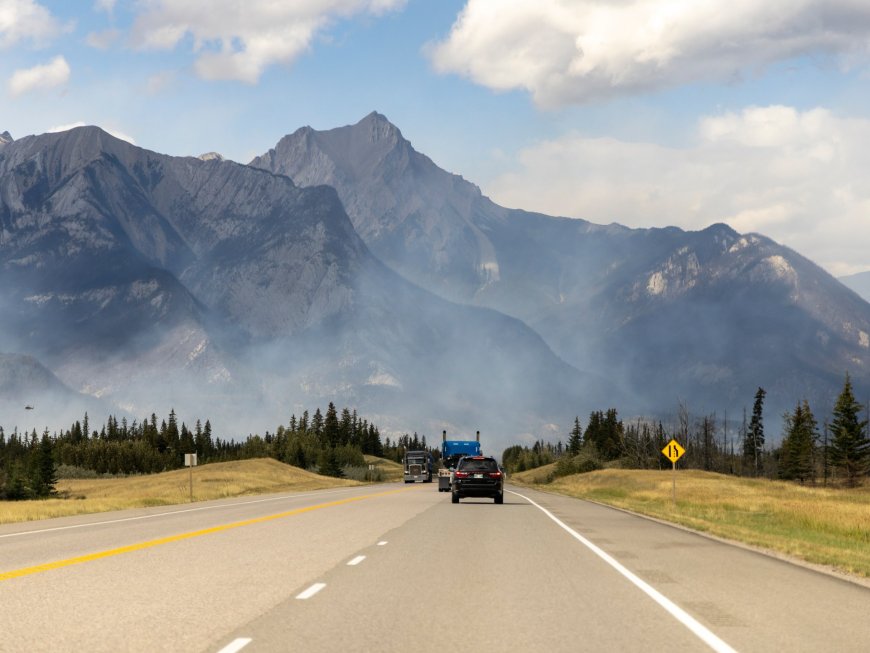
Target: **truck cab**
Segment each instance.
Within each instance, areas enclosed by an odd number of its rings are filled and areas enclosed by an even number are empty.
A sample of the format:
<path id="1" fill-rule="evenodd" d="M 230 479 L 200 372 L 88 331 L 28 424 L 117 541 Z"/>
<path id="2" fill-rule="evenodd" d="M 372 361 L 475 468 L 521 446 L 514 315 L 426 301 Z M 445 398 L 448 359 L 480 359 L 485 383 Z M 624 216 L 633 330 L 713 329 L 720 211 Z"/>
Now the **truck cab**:
<path id="1" fill-rule="evenodd" d="M 411 483 L 419 481 L 426 482 L 432 482 L 432 477 L 433 461 L 432 454 L 427 451 L 409 451 L 405 453 L 403 461 L 405 483 Z"/>
<path id="2" fill-rule="evenodd" d="M 445 491 L 450 492 L 454 472 L 460 459 L 466 456 L 481 456 L 480 435 L 480 431 L 476 432 L 476 440 L 447 440 L 447 436 L 446 431 L 442 431 L 442 466 L 438 469 L 439 492 Z"/>

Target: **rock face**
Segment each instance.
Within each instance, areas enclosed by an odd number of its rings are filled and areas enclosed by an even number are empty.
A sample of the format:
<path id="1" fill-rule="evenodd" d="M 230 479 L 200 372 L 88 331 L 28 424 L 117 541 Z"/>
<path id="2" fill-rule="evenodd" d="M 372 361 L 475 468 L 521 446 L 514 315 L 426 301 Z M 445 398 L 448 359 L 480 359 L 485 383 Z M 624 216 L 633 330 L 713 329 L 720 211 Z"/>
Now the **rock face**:
<path id="1" fill-rule="evenodd" d="M 455 305 L 409 283 L 373 256 L 353 227 L 334 189 L 324 186 L 302 189 L 285 176 L 215 158 L 170 157 L 140 149 L 91 126 L 60 133 L 22 138 L 0 149 L 0 347 L 11 352 L 32 352 L 68 386 L 141 414 L 167 411 L 171 405 L 223 420 L 240 434 L 274 428 L 293 412 L 329 401 L 356 406 L 387 426 L 433 433 L 440 429 L 511 428 L 514 433 L 566 418 L 603 393 L 607 385 L 565 364 L 523 322 L 490 310 Z"/>
<path id="2" fill-rule="evenodd" d="M 732 416 L 750 403 L 758 385 L 768 390 L 768 414 L 778 415 L 806 397 L 821 411 L 827 411 L 848 370 L 863 393 L 870 392 L 870 306 L 804 257 L 758 234 L 742 235 L 721 224 L 696 233 L 675 229 L 633 229 L 506 209 L 487 199 L 475 185 L 444 171 L 415 149 L 386 118 L 374 112 L 355 125 L 320 132 L 303 127 L 250 164 L 287 176 L 302 186 L 325 184 L 335 187 L 356 229 L 375 254 L 403 276 L 448 299 L 491 308 L 525 321 L 568 363 L 610 379 L 622 389 L 609 403 L 629 412 L 658 412 L 674 408 L 681 399 L 695 412 L 729 411 Z"/>

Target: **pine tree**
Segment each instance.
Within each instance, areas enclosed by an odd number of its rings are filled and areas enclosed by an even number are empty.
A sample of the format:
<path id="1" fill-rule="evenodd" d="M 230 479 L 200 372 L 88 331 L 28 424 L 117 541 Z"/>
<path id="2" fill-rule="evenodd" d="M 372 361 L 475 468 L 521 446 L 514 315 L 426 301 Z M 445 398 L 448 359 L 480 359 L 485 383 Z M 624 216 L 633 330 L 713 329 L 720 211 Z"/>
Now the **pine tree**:
<path id="1" fill-rule="evenodd" d="M 316 437 L 319 439 L 323 436 L 324 419 L 320 409 L 318 406 L 311 420 L 311 429 Z"/>
<path id="2" fill-rule="evenodd" d="M 815 480 L 815 449 L 818 436 L 818 428 L 817 423 L 807 401 L 798 404 L 793 413 L 785 415 L 785 436 L 781 447 L 780 476 L 788 480 L 797 480 L 803 483 L 807 480 Z"/>
<path id="3" fill-rule="evenodd" d="M 339 462 L 335 449 L 331 448 L 326 448 L 321 453 L 318 460 L 318 473 L 321 475 L 342 478 L 344 474 Z"/>
<path id="4" fill-rule="evenodd" d="M 337 410 L 333 402 L 329 402 L 325 417 L 323 421 L 322 433 L 323 441 L 325 444 L 333 448 L 339 445 L 340 441 L 339 428 L 339 424 Z M 319 415 L 319 409 L 315 416 Z"/>
<path id="5" fill-rule="evenodd" d="M 339 438 L 339 444 L 344 445 L 350 444 L 359 447 L 359 443 L 355 436 L 353 421 L 350 410 L 346 407 L 342 410 L 338 428 Z"/>
<path id="6" fill-rule="evenodd" d="M 845 473 L 847 484 L 851 487 L 856 486 L 860 477 L 866 474 L 870 465 L 870 442 L 865 432 L 867 421 L 859 418 L 862 407 L 855 399 L 850 378 L 847 373 L 843 389 L 834 407 L 832 421 L 830 425 L 832 436 L 830 454 L 832 464 Z"/>
<path id="7" fill-rule="evenodd" d="M 36 477 L 34 480 L 34 493 L 38 496 L 48 496 L 54 494 L 56 490 L 57 477 L 55 464 L 53 456 L 53 445 L 47 428 L 43 434 L 36 453 L 37 457 Z"/>
<path id="8" fill-rule="evenodd" d="M 574 426 L 570 434 L 567 447 L 568 455 L 575 456 L 579 454 L 583 443 L 582 438 L 583 432 L 580 425 L 579 416 L 575 416 Z"/>
<path id="9" fill-rule="evenodd" d="M 744 457 L 746 466 L 753 470 L 753 474 L 757 476 L 759 471 L 765 440 L 763 422 L 763 403 L 766 392 L 763 388 L 759 387 L 755 395 L 755 400 L 748 430 L 744 440 Z"/>

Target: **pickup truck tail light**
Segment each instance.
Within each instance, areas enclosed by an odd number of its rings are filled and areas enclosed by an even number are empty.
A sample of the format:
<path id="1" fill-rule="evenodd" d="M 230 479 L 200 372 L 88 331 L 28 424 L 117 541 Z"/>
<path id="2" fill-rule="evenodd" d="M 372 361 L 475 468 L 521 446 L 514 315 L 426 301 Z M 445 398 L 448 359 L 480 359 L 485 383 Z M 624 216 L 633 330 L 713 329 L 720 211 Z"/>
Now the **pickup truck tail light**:
<path id="1" fill-rule="evenodd" d="M 457 471 L 456 473 L 455 471 L 455 477 L 458 478 L 467 478 L 470 474 L 466 472 Z"/>
<path id="2" fill-rule="evenodd" d="M 498 479 L 502 477 L 502 473 L 500 472 L 489 472 L 488 474 L 490 478 Z"/>

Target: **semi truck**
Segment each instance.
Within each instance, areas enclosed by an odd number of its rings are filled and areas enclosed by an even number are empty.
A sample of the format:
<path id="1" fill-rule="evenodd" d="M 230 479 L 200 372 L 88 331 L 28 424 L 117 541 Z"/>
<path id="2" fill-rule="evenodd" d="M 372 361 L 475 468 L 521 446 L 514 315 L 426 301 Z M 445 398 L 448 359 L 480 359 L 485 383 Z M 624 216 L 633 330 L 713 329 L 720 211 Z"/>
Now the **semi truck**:
<path id="1" fill-rule="evenodd" d="M 413 483 L 419 481 L 428 482 L 432 482 L 433 473 L 433 461 L 432 454 L 427 451 L 409 451 L 404 454 L 403 462 L 404 468 L 404 483 Z"/>
<path id="2" fill-rule="evenodd" d="M 451 491 L 452 476 L 459 459 L 465 456 L 477 456 L 482 455 L 480 443 L 480 431 L 476 431 L 476 440 L 447 440 L 447 433 L 445 429 L 442 433 L 442 453 L 441 466 L 438 471 L 438 488 L 439 492 L 445 491 L 447 492 Z"/>

